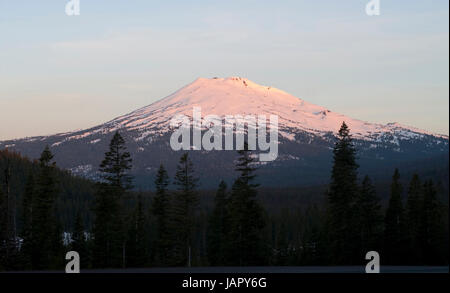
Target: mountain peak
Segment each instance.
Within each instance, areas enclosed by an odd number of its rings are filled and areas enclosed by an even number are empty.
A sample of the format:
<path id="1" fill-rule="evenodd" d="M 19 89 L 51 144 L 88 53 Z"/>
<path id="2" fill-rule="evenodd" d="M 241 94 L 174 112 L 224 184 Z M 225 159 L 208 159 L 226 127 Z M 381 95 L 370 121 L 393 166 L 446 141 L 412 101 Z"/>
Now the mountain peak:
<path id="1" fill-rule="evenodd" d="M 332 135 L 338 131 L 343 121 L 348 125 L 363 157 L 377 163 L 386 162 L 386 167 L 395 161 L 400 162 L 412 155 L 426 157 L 435 154 L 448 153 L 448 137 L 438 136 L 419 129 L 405 126 L 397 123 L 383 124 L 370 123 L 355 119 L 307 102 L 281 90 L 255 83 L 248 79 L 240 77 L 228 77 L 226 78 L 199 78 L 170 95 L 156 102 L 110 121 L 88 129 L 45 137 L 37 137 L 11 141 L 0 142 L 0 148 L 5 147 L 20 151 L 33 157 L 37 157 L 44 146 L 49 145 L 55 149 L 61 166 L 81 175 L 96 177 L 95 167 L 100 161 L 98 154 L 102 153 L 106 147 L 111 133 L 119 129 L 123 132 L 136 159 L 137 173 L 146 178 L 162 160 L 169 165 L 176 165 L 175 154 L 169 146 L 169 137 L 174 131 L 169 122 L 177 115 L 181 114 L 192 118 L 194 107 L 199 107 L 203 118 L 208 115 L 228 116 L 265 115 L 268 119 L 270 115 L 278 115 L 279 154 L 275 168 L 267 178 L 276 182 L 293 182 L 297 184 L 302 177 L 310 184 L 312 178 L 320 177 L 327 170 L 322 165 L 315 171 L 314 167 L 323 163 L 324 155 L 329 156 L 334 142 Z M 203 168 L 203 173 L 219 172 L 216 178 L 226 178 L 232 174 L 234 152 L 219 152 L 212 154 L 203 151 L 196 159 Z M 292 173 L 293 169 L 298 170 L 306 170 L 304 176 L 285 176 Z M 81 158 L 80 153 L 88 154 Z"/>
<path id="2" fill-rule="evenodd" d="M 287 137 L 291 137 L 288 132 L 295 130 L 323 135 L 327 133 L 337 133 L 343 121 L 349 126 L 355 138 L 374 140 L 381 135 L 388 133 L 397 133 L 406 137 L 431 133 L 422 130 L 397 124 L 389 124 L 385 125 L 365 122 L 331 111 L 324 107 L 312 104 L 281 90 L 268 86 L 260 85 L 246 78 L 233 76 L 224 78 L 215 77 L 211 78 L 199 78 L 172 94 L 152 104 L 106 123 L 111 129 L 120 128 L 143 131 L 155 128 L 167 129 L 171 119 L 177 115 L 181 114 L 192 117 L 193 107 L 200 107 L 202 116 L 211 115 L 217 115 L 221 117 L 228 115 L 264 115 L 268 117 L 272 115 L 277 115 L 279 119 L 280 135 Z"/>
<path id="3" fill-rule="evenodd" d="M 246 78 L 235 76 L 230 76 L 232 77 L 221 78 L 217 77 L 209 78 L 205 78 L 201 77 L 196 79 L 193 83 L 189 84 L 192 86 L 211 86 L 213 87 L 218 85 L 225 84 L 232 86 L 240 87 L 244 87 L 266 91 L 273 89 L 271 88 L 273 87 L 260 85 Z"/>

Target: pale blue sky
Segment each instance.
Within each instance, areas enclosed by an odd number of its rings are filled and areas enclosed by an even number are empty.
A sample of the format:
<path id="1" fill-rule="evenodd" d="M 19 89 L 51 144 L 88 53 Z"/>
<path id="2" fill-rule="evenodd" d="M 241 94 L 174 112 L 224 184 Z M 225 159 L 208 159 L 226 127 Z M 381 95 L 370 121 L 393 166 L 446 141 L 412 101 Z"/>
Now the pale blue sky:
<path id="1" fill-rule="evenodd" d="M 364 13 L 367 0 L 325 1 L 275 0 L 180 1 L 122 0 L 81 0 L 81 16 L 67 17 L 64 8 L 67 0 L 0 0 L 0 139 L 51 134 L 90 127 L 154 102 L 199 77 L 213 77 L 242 76 L 261 84 L 274 86 L 311 102 L 352 117 L 372 122 L 398 122 L 444 134 L 449 134 L 449 61 L 448 0 L 381 0 L 381 15 L 370 17 Z"/>

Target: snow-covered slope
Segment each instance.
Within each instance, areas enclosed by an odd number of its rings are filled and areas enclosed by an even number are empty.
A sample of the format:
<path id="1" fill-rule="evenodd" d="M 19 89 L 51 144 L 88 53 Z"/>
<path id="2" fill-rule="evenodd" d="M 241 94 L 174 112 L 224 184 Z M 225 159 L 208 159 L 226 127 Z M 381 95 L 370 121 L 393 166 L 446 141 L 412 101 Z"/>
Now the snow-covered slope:
<path id="1" fill-rule="evenodd" d="M 228 78 L 200 78 L 169 96 L 152 104 L 89 129 L 47 136 L 21 139 L 0 142 L 0 148 L 11 148 L 33 158 L 37 158 L 45 145 L 50 145 L 55 154 L 58 165 L 79 174 L 90 176 L 95 173 L 108 144 L 113 132 L 120 129 L 134 158 L 134 171 L 136 175 L 147 178 L 153 174 L 160 163 L 164 163 L 169 170 L 175 166 L 179 153 L 170 149 L 169 140 L 171 132 L 170 121 L 175 115 L 182 114 L 192 117 L 194 107 L 201 107 L 202 117 L 214 114 L 222 117 L 229 115 L 278 115 L 280 145 L 278 158 L 260 170 L 266 183 L 271 180 L 276 184 L 297 184 L 301 181 L 309 184 L 321 182 L 328 179 L 332 148 L 335 135 L 344 120 L 349 127 L 356 143 L 361 166 L 379 170 L 408 161 L 428 158 L 448 152 L 448 136 L 439 135 L 422 130 L 394 123 L 384 125 L 357 120 L 313 104 L 273 87 L 259 85 L 247 79 L 238 77 Z M 216 151 L 193 151 L 192 155 L 199 170 L 212 179 L 232 177 L 234 152 Z"/>
<path id="2" fill-rule="evenodd" d="M 439 137 L 444 137 L 426 131 L 394 123 L 383 125 L 357 120 L 310 103 L 273 87 L 259 85 L 247 79 L 238 77 L 229 78 L 200 78 L 169 96 L 152 104 L 117 118 L 107 123 L 102 127 L 86 132 L 65 138 L 66 140 L 82 138 L 100 132 L 108 132 L 123 129 L 139 131 L 141 135 L 136 139 L 143 139 L 149 136 L 169 132 L 169 120 L 177 114 L 192 116 L 193 107 L 201 107 L 202 116 L 213 114 L 223 117 L 227 115 L 279 115 L 280 135 L 292 139 L 292 132 L 299 130 L 310 132 L 315 134 L 336 133 L 344 120 L 349 126 L 354 137 L 361 139 L 378 141 L 388 134 L 393 134 L 394 140 L 407 139 L 424 135 L 433 135 Z"/>

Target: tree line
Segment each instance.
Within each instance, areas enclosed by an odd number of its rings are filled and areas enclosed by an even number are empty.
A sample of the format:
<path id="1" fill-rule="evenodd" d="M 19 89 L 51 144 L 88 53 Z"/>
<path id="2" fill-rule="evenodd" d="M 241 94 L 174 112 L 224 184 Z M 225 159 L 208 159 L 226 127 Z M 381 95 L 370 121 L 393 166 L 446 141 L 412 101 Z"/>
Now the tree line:
<path id="1" fill-rule="evenodd" d="M 406 201 L 403 200 L 403 188 L 400 182 L 400 175 L 399 170 L 395 169 L 392 180 L 388 205 L 383 216 L 379 198 L 369 177 L 365 176 L 362 182 L 359 186 L 356 159 L 356 150 L 347 126 L 344 122 L 338 134 L 338 140 L 333 150 L 334 162 L 328 195 L 325 231 L 329 256 L 327 261 L 331 264 L 358 264 L 367 252 L 372 250 L 379 251 L 384 264 L 402 265 L 415 264 L 423 264 L 427 265 L 448 263 L 448 222 L 446 231 L 446 213 L 449 209 L 437 198 L 437 194 L 433 181 L 428 180 L 422 184 L 417 174 L 413 175 L 407 191 Z"/>
<path id="2" fill-rule="evenodd" d="M 170 179 L 165 167 L 161 164 L 154 179 L 155 187 L 153 196 L 134 190 L 131 174 L 132 158 L 120 133 L 115 133 L 99 168 L 100 180 L 93 184 L 93 198 L 88 205 L 77 205 L 75 218 L 70 228 L 64 223 L 59 203 L 61 190 L 57 169 L 50 149 L 46 147 L 37 163 L 37 167 L 28 172 L 20 203 L 16 203 L 10 189 L 11 167 L 5 168 L 0 196 L 0 269 L 25 270 L 60 269 L 64 267 L 64 256 L 67 251 L 74 250 L 80 254 L 82 268 L 115 268 L 161 266 L 245 266 L 272 265 L 362 265 L 367 251 L 379 251 L 383 264 L 400 265 L 435 265 L 448 264 L 448 206 L 438 198 L 435 184 L 430 179 L 422 183 L 417 173 L 412 177 L 404 200 L 399 170 L 394 170 L 387 207 L 383 207 L 371 180 L 367 175 L 359 183 L 356 151 L 348 126 L 343 122 L 333 150 L 333 164 L 330 183 L 323 204 L 312 204 L 305 208 L 293 210 L 286 207 L 278 213 L 269 213 L 258 197 L 258 186 L 255 182 L 256 166 L 252 153 L 247 147 L 240 151 L 234 166 L 238 176 L 230 187 L 222 180 L 216 191 L 212 208 L 206 211 L 199 208 L 199 179 L 187 152 L 181 155 L 174 178 Z M 92 224 L 88 225 L 85 217 L 92 214 Z M 21 206 L 21 214 L 16 215 L 17 206 Z"/>

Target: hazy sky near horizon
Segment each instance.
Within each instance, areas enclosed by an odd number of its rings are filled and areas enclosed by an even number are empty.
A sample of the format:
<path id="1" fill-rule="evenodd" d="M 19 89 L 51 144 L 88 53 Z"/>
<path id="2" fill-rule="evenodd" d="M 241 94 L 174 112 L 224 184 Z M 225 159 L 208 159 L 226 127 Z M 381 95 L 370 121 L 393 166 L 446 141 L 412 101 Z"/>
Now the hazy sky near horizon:
<path id="1" fill-rule="evenodd" d="M 397 122 L 444 134 L 449 134 L 449 60 L 449 0 L 381 0 L 381 15 L 369 17 L 364 13 L 367 0 L 327 1 L 276 0 L 179 1 L 123 0 L 81 0 L 80 16 L 66 16 L 65 11 L 66 0 L 0 0 L 0 140 L 57 133 L 87 128 L 105 122 L 162 98 L 200 77 L 216 77 L 241 76 L 260 84 L 276 87 L 303 99 L 357 119 L 380 123 Z"/>

